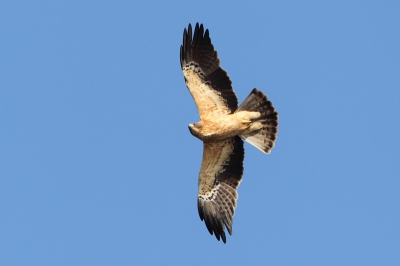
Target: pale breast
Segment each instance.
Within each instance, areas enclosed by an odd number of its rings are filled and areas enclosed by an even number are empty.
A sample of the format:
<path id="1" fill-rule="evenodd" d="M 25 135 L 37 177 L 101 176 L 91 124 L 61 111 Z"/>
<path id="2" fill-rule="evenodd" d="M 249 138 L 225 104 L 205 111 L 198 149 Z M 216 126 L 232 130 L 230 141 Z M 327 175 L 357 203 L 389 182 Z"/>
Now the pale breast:
<path id="1" fill-rule="evenodd" d="M 249 125 L 243 124 L 241 119 L 234 114 L 224 115 L 214 115 L 210 114 L 202 119 L 201 139 L 204 141 L 213 141 L 220 140 L 233 137 L 241 134 Z"/>

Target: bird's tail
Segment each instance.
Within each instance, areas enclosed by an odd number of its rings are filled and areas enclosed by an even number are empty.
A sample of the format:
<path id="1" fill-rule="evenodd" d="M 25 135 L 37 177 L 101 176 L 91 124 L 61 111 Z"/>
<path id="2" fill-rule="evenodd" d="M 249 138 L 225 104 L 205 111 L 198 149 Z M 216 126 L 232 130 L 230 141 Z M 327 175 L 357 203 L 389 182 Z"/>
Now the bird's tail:
<path id="1" fill-rule="evenodd" d="M 251 132 L 251 133 L 239 136 L 246 141 L 260 150 L 264 153 L 269 154 L 274 146 L 274 143 L 277 138 L 278 115 L 274 108 L 272 104 L 264 93 L 260 91 L 255 88 L 237 109 L 235 112 L 244 111 L 259 112 L 260 116 L 256 119 L 255 119 L 250 122 L 259 122 L 262 124 L 262 128 Z"/>

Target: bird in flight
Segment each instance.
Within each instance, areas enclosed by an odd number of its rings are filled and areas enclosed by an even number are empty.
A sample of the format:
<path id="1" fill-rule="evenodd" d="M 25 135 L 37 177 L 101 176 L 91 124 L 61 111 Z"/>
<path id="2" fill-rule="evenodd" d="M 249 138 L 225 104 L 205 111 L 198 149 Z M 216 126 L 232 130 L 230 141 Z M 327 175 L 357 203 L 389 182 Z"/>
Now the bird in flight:
<path id="1" fill-rule="evenodd" d="M 200 219 L 204 222 L 210 234 L 214 234 L 217 239 L 226 243 L 225 228 L 232 235 L 232 221 L 238 197 L 237 189 L 242 179 L 243 171 L 244 150 L 243 139 L 264 153 L 269 154 L 277 137 L 278 115 L 273 106 L 265 94 L 255 88 L 251 92 L 239 107 L 237 98 L 232 87 L 232 83 L 225 70 L 220 67 L 220 61 L 209 36 L 209 31 L 197 23 L 193 35 L 191 25 L 184 29 L 183 38 L 183 43 L 180 48 L 180 62 L 186 85 L 194 100 L 200 116 L 200 122 L 189 124 L 189 130 L 192 135 L 203 141 L 203 155 L 198 182 L 198 195 L 197 202 Z"/>

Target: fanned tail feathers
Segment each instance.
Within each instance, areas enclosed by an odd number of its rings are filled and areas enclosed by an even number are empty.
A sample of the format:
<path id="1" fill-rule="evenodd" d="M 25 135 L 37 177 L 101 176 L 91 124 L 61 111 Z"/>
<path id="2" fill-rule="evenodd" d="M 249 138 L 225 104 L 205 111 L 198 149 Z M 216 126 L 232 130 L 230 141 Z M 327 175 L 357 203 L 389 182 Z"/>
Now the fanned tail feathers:
<path id="1" fill-rule="evenodd" d="M 263 152 L 264 153 L 269 154 L 274 146 L 275 141 L 277 138 L 278 114 L 272 104 L 264 93 L 260 91 L 255 88 L 243 102 L 238 108 L 235 112 L 244 111 L 249 111 L 258 112 L 261 114 L 259 118 L 251 122 L 255 122 L 257 121 L 261 122 L 263 126 L 261 129 L 257 130 L 245 135 L 241 135 L 240 137 Z"/>

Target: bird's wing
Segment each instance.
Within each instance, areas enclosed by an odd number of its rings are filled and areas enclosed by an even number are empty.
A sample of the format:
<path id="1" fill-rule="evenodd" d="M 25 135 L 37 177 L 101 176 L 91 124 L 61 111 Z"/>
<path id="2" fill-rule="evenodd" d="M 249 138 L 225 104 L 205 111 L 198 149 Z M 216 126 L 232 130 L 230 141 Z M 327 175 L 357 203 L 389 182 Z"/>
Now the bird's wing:
<path id="1" fill-rule="evenodd" d="M 208 30 L 204 31 L 203 25 L 197 23 L 194 32 L 192 39 L 192 28 L 189 23 L 188 30 L 184 29 L 183 40 L 180 50 L 180 61 L 186 84 L 197 106 L 201 118 L 213 112 L 224 114 L 229 114 L 234 112 L 238 105 L 238 101 L 231 84 L 232 83 L 227 74 L 227 72 L 220 67 L 220 61 L 218 57 L 217 51 L 215 51 L 210 39 Z"/>
<path id="2" fill-rule="evenodd" d="M 224 230 L 225 226 L 229 234 L 232 234 L 232 220 L 236 206 L 238 195 L 236 190 L 241 181 L 243 173 L 243 167 L 244 153 L 243 142 L 240 137 L 236 137 L 227 139 L 221 141 L 209 143 L 204 143 L 203 158 L 199 178 L 198 205 L 198 210 L 200 218 L 205 221 L 206 226 L 211 235 L 213 232 L 218 240 L 222 239 L 225 244 L 226 238 Z"/>

